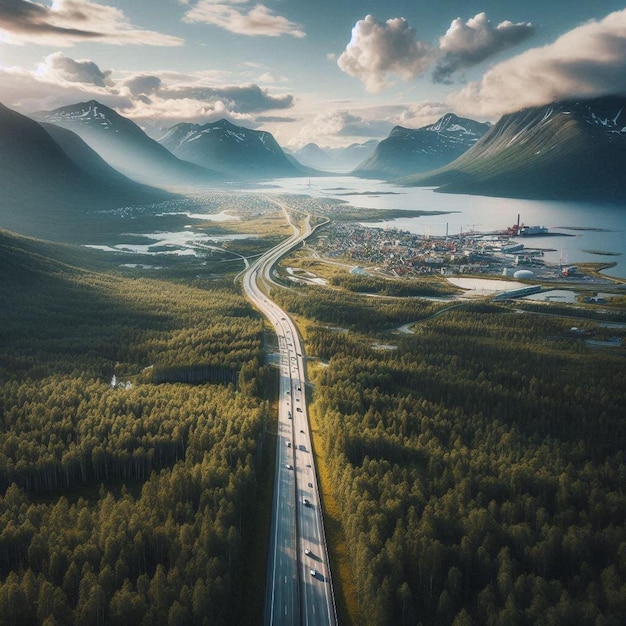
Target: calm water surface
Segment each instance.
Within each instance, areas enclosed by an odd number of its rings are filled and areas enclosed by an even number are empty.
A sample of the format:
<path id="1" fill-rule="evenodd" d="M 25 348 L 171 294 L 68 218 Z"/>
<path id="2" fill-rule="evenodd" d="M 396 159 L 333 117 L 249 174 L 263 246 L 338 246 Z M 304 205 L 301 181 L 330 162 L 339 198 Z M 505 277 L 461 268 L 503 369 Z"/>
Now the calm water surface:
<path id="1" fill-rule="evenodd" d="M 406 188 L 375 180 L 365 180 L 348 176 L 316 178 L 302 178 L 280 179 L 267 184 L 267 192 L 305 194 L 318 197 L 332 197 L 350 202 L 353 206 L 368 208 L 448 211 L 445 215 L 395 219 L 384 223 L 371 224 L 372 226 L 396 228 L 423 235 L 438 236 L 476 230 L 485 232 L 504 229 L 516 223 L 518 212 L 526 225 L 538 225 L 573 236 L 545 236 L 517 239 L 530 248 L 544 249 L 544 259 L 548 262 L 570 264 L 585 262 L 616 262 L 617 266 L 605 271 L 610 275 L 626 278 L 626 205 L 621 206 L 580 202 L 541 201 L 439 193 L 427 188 Z"/>

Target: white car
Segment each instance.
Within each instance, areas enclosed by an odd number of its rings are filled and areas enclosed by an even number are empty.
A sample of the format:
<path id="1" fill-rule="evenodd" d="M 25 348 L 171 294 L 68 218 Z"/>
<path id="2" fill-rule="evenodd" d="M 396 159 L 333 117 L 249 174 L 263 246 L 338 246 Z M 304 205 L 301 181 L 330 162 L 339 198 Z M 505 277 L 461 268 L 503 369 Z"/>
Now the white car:
<path id="1" fill-rule="evenodd" d="M 286 464 L 286 468 L 289 470 L 292 470 L 293 468 L 294 467 L 290 464 Z"/>
<path id="2" fill-rule="evenodd" d="M 310 571 L 310 575 L 313 577 L 315 577 L 317 576 L 317 572 L 316 569 L 311 569 Z"/>
<path id="3" fill-rule="evenodd" d="M 304 554 L 305 552 L 305 555 L 309 556 L 311 555 L 311 551 L 309 549 L 305 549 Z"/>

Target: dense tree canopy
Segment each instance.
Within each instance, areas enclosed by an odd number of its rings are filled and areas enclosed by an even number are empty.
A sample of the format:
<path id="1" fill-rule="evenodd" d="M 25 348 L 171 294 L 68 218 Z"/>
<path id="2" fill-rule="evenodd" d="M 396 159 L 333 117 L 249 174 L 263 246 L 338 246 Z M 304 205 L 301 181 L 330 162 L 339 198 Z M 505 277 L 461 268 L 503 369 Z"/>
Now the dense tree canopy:
<path id="1" fill-rule="evenodd" d="M 321 426 L 334 491 L 342 505 L 341 522 L 351 558 L 360 611 L 369 624 L 621 624 L 626 618 L 626 513 L 624 448 L 626 433 L 624 413 L 626 364 L 623 349 L 598 351 L 568 334 L 573 320 L 511 312 L 489 305 L 465 305 L 417 325 L 414 335 L 386 336 L 397 350 L 376 350 L 370 337 L 342 333 L 320 326 L 307 329 L 308 351 L 329 360 L 328 366 L 316 370 L 313 409 Z M 581 326 L 603 332 L 594 322 L 581 321 Z"/>
<path id="2" fill-rule="evenodd" d="M 0 624 L 240 624 L 243 584 L 242 565 L 244 550 L 254 539 L 259 472 L 265 460 L 269 408 L 262 394 L 267 372 L 261 363 L 263 323 L 240 295 L 222 285 L 195 287 L 155 280 L 129 279 L 83 270 L 46 253 L 47 247 L 4 235 L 0 240 L 0 413 Z"/>

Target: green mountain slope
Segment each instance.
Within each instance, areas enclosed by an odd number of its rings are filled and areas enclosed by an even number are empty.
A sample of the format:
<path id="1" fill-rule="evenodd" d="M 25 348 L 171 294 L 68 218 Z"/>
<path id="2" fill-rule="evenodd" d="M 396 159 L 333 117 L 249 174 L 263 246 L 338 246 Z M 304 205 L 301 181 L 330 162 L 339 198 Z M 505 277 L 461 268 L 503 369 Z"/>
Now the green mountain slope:
<path id="1" fill-rule="evenodd" d="M 380 142 L 371 156 L 357 167 L 353 174 L 364 177 L 392 178 L 431 170 L 446 165 L 470 149 L 489 129 L 490 125 L 450 114 L 446 114 L 435 123 L 418 129 L 410 129 L 398 126 L 393 129 L 387 138 Z"/>
<path id="2" fill-rule="evenodd" d="M 124 177 L 101 161 L 77 136 L 65 133 L 61 141 L 68 152 L 38 123 L 0 104 L 0 226 L 22 233 L 52 239 L 68 239 L 73 227 L 79 228 L 91 212 L 134 204 L 144 204 L 172 198 L 171 194 L 139 184 Z"/>
<path id="3" fill-rule="evenodd" d="M 626 97 L 608 97 L 593 100 L 561 102 L 541 107 L 532 107 L 513 114 L 506 115 L 470 150 L 447 166 L 435 171 L 400 179 L 404 184 L 435 187 L 444 192 L 531 198 L 618 201 L 626 198 L 626 180 L 623 175 L 626 164 Z"/>
<path id="4" fill-rule="evenodd" d="M 258 131 L 235 125 L 224 119 L 202 125 L 187 123 L 178 124 L 172 127 L 161 140 L 161 144 L 181 159 L 187 160 L 200 166 L 215 170 L 229 177 L 242 178 L 252 178 L 272 176 L 295 176 L 303 174 L 303 168 L 289 160 L 271 133 L 263 131 Z"/>
<path id="5" fill-rule="evenodd" d="M 138 125 L 97 101 L 92 100 L 87 102 L 78 103 L 39 114 L 41 121 L 51 123 L 73 131 L 77 134 L 93 149 L 114 167 L 126 175 L 145 184 L 172 187 L 205 185 L 215 183 L 216 173 L 178 158 L 158 142 L 149 137 Z"/>

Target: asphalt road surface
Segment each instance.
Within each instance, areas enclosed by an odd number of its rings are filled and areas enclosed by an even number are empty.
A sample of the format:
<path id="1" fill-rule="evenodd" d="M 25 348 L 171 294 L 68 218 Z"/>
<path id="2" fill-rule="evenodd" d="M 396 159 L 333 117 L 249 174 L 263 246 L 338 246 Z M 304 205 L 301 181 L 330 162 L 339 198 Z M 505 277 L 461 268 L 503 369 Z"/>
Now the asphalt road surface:
<path id="1" fill-rule="evenodd" d="M 308 217 L 301 232 L 295 225 L 293 236 L 266 253 L 246 270 L 243 281 L 245 294 L 261 311 L 273 325 L 277 334 L 280 352 L 280 390 L 277 453 L 265 606 L 265 625 L 335 625 L 337 621 L 315 464 L 313 455 L 306 407 L 304 353 L 295 325 L 286 313 L 268 298 L 260 286 L 272 284 L 273 265 L 286 253 L 312 233 Z M 278 203 L 288 216 L 288 208 L 282 201 Z"/>

